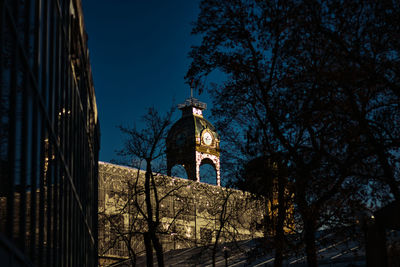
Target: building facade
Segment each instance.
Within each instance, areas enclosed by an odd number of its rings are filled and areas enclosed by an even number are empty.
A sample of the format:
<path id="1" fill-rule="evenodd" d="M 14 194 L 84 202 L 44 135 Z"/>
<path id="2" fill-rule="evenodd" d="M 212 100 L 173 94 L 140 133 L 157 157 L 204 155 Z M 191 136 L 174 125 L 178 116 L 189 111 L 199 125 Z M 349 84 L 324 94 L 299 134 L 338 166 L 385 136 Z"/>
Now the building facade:
<path id="1" fill-rule="evenodd" d="M 97 182 L 99 139 L 99 125 L 87 43 L 80 0 L 39 1 L 29 0 L 20 1 L 10 0 L 1 0 L 0 5 L 0 182 L 0 256 L 2 266 L 97 266 Z"/>
<path id="2" fill-rule="evenodd" d="M 159 175 L 155 176 L 155 185 L 158 196 L 158 202 L 154 198 L 152 205 L 156 210 L 158 206 L 161 223 L 157 232 L 165 253 L 172 250 L 196 247 L 205 247 L 205 253 L 202 258 L 207 257 L 207 250 L 213 249 L 218 238 L 218 244 L 231 243 L 257 238 L 263 236 L 263 222 L 266 203 L 259 199 L 257 200 L 249 193 L 181 178 Z M 143 243 L 143 236 L 147 230 L 145 219 L 144 186 L 145 172 L 137 169 L 100 162 L 99 167 L 99 262 L 101 267 L 120 262 L 123 267 L 132 258 L 144 255 L 145 248 Z"/>

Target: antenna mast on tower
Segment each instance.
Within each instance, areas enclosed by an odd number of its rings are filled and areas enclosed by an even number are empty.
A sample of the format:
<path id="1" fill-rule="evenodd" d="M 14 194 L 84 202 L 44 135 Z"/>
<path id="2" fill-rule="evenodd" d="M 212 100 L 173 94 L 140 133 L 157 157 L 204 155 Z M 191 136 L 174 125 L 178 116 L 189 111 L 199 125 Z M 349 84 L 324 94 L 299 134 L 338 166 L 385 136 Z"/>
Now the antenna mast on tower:
<path id="1" fill-rule="evenodd" d="M 190 85 L 190 92 L 191 90 L 190 96 L 192 100 L 193 97 L 193 78 Z"/>

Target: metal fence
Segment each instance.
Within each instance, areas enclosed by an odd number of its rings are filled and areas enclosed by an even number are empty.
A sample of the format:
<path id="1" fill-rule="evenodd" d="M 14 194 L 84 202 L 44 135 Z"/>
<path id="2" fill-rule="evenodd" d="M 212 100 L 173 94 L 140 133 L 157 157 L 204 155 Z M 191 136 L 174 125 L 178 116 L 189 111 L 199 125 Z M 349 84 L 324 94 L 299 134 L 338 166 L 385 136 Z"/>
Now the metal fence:
<path id="1" fill-rule="evenodd" d="M 99 137 L 99 124 L 97 120 L 97 111 L 87 46 L 87 37 L 84 28 L 81 4 L 80 0 L 0 0 L 0 256 L 3 266 L 97 266 L 97 180 Z"/>

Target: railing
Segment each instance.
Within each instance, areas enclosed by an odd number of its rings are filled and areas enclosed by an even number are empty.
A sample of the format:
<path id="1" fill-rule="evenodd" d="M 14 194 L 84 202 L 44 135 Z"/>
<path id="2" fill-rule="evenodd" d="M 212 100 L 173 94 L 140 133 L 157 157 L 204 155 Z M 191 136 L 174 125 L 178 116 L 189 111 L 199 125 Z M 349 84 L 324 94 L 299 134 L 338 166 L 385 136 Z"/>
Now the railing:
<path id="1" fill-rule="evenodd" d="M 191 106 L 202 109 L 206 109 L 207 108 L 207 104 L 198 100 L 198 99 L 192 97 L 187 99 L 186 99 L 184 103 L 180 104 L 178 104 L 178 108 L 181 109 Z"/>

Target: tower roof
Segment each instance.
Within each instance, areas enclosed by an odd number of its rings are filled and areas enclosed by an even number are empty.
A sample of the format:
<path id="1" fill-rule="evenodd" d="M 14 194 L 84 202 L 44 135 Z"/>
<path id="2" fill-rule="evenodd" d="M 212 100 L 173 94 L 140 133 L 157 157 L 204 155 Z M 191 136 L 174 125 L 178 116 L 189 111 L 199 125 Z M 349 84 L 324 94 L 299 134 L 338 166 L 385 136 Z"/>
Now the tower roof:
<path id="1" fill-rule="evenodd" d="M 202 111 L 208 106 L 204 103 L 192 97 L 186 100 L 183 104 L 179 104 L 178 107 L 182 112 L 182 116 L 171 128 L 168 134 L 167 143 L 167 150 L 178 150 L 194 148 L 201 145 L 200 139 L 202 135 L 202 133 L 206 130 L 212 134 L 213 138 L 216 142 L 214 147 L 215 153 L 219 154 L 219 143 L 220 137 L 215 128 L 210 122 L 203 117 Z"/>
<path id="2" fill-rule="evenodd" d="M 184 116 L 173 125 L 170 130 L 168 134 L 168 140 L 173 140 L 180 135 L 184 135 L 188 139 L 188 144 L 195 145 L 194 137 L 200 137 L 203 130 L 207 129 L 213 134 L 215 139 L 219 141 L 219 134 L 217 133 L 215 128 L 209 121 L 202 117 L 198 116 Z"/>

